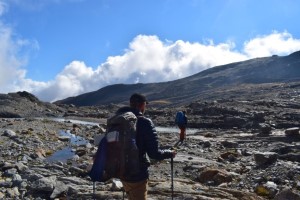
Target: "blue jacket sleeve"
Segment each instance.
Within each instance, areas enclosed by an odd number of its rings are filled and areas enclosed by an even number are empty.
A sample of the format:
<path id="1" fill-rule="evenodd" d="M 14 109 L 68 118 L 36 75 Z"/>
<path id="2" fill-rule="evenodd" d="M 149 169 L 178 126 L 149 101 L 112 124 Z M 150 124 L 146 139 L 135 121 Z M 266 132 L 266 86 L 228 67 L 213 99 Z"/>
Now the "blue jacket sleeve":
<path id="1" fill-rule="evenodd" d="M 148 156 L 152 159 L 158 160 L 162 160 L 167 158 L 171 158 L 173 155 L 171 150 L 163 150 L 159 149 L 158 142 L 158 136 L 155 127 L 153 123 L 150 119 L 144 117 L 140 118 L 139 118 L 138 122 L 137 131 L 140 136 L 139 140 L 142 140 L 140 144 L 143 144 L 138 148 L 148 154 Z"/>

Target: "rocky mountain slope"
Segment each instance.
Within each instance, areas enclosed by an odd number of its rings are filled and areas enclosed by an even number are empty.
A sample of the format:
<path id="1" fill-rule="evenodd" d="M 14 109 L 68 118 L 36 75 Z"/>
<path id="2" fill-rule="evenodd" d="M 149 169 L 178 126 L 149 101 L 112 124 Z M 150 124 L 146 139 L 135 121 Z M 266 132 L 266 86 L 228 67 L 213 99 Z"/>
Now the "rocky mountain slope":
<path id="1" fill-rule="evenodd" d="M 103 183 L 97 183 L 95 196 L 93 196 L 93 186 L 88 174 L 97 147 L 94 143 L 94 137 L 105 132 L 106 119 L 121 106 L 125 103 L 132 92 L 137 91 L 144 92 L 152 101 L 147 108 L 145 115 L 151 118 L 157 128 L 160 148 L 169 148 L 176 144 L 177 155 L 174 160 L 174 199 L 181 200 L 199 199 L 214 200 L 259 200 L 272 199 L 277 200 L 300 199 L 300 104 L 299 51 L 289 56 L 262 58 L 213 68 L 190 77 L 171 82 L 152 84 L 120 85 L 109 86 L 96 92 L 79 96 L 83 102 L 92 102 L 99 100 L 110 105 L 78 106 L 69 104 L 54 104 L 42 102 L 33 95 L 27 92 L 0 94 L 0 199 L 123 199 L 122 186 L 118 179 Z M 171 180 L 170 159 L 159 162 L 153 162 L 150 168 L 149 193 L 149 200 L 160 200 L 171 199 Z M 179 130 L 174 127 L 174 118 L 177 110 L 187 110 L 188 120 L 187 138 L 182 144 L 178 143 Z M 110 104 L 113 99 L 120 99 L 114 104 Z M 92 101 L 87 101 L 88 96 Z"/>
<path id="2" fill-rule="evenodd" d="M 4 94 L 0 94 L 0 118 L 10 118 L 33 117 L 40 117 L 47 116 L 49 117 L 54 116 L 58 116 L 62 113 L 64 113 L 64 109 L 61 107 L 59 107 L 54 104 L 40 101 L 39 99 L 32 94 L 29 93 L 25 91 L 21 92 Z"/>
<path id="3" fill-rule="evenodd" d="M 300 82 L 291 83 L 272 83 L 234 88 L 215 92 L 219 98 L 224 93 L 228 94 L 218 99 L 212 93 L 213 100 L 196 101 L 184 106 L 175 108 L 148 108 L 145 114 L 152 119 L 157 127 L 158 135 L 161 148 L 169 148 L 176 144 L 177 155 L 174 160 L 174 199 L 179 200 L 203 199 L 212 200 L 263 200 L 272 199 L 277 200 L 300 199 L 300 136 L 299 132 L 300 122 Z M 96 183 L 96 195 L 93 197 L 93 186 L 88 174 L 93 156 L 97 150 L 97 146 L 93 142 L 95 136 L 105 132 L 106 120 L 110 113 L 118 109 L 119 105 L 79 107 L 65 105 L 61 107 L 53 105 L 49 108 L 51 104 L 40 102 L 28 93 L 9 94 L 16 97 L 9 99 L 16 106 L 15 114 L 26 117 L 22 119 L 10 118 L 0 118 L 0 199 L 116 199 L 123 199 L 122 186 L 118 180 L 113 180 L 103 183 Z M 153 162 L 150 168 L 149 193 L 148 200 L 160 200 L 171 199 L 171 178 L 170 159 L 159 162 Z M 182 144 L 178 144 L 178 129 L 174 129 L 174 116 L 177 109 L 187 109 L 189 121 L 186 140 Z M 33 116 L 61 116 L 65 118 L 61 121 L 56 121 L 43 117 L 37 119 Z M 94 120 L 94 124 L 84 123 L 69 119 Z M 168 128 L 164 132 L 159 127 Z"/>
<path id="4" fill-rule="evenodd" d="M 221 90 L 224 88 L 233 87 L 248 84 L 257 84 L 281 82 L 300 81 L 300 51 L 299 51 L 287 56 L 276 56 L 252 59 L 247 61 L 234 63 L 221 66 L 214 67 L 191 76 L 181 79 L 167 82 L 143 84 L 135 84 L 129 85 L 121 84 L 111 85 L 100 89 L 96 91 L 58 101 L 57 104 L 73 104 L 79 106 L 83 106 L 100 105 L 113 103 L 117 104 L 122 103 L 127 103 L 129 97 L 132 93 L 137 92 L 144 93 L 154 105 L 165 106 L 183 105 L 202 98 L 202 97 L 208 93 L 213 93 L 217 90 Z"/>

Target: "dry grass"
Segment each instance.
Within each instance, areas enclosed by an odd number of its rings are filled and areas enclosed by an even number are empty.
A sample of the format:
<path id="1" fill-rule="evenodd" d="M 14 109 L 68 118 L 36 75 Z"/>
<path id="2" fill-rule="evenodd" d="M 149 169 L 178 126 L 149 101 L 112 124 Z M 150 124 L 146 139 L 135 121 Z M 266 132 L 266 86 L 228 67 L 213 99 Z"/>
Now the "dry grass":
<path id="1" fill-rule="evenodd" d="M 164 105 L 169 104 L 173 103 L 172 102 L 165 100 L 154 100 L 156 101 L 151 101 L 151 104 L 158 104 L 162 105 L 163 104 Z"/>

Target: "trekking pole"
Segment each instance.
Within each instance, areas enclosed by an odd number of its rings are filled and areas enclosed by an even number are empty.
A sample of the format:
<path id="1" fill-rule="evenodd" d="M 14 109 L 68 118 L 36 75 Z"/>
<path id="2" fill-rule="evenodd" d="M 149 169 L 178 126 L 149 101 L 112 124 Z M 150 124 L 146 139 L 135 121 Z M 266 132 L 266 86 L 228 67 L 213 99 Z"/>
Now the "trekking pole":
<path id="1" fill-rule="evenodd" d="M 172 196 L 172 200 L 173 200 L 174 191 L 173 178 L 173 157 L 171 157 L 171 184 Z"/>
<path id="2" fill-rule="evenodd" d="M 96 200 L 95 189 L 95 184 L 96 184 L 94 180 L 93 185 L 93 200 Z"/>

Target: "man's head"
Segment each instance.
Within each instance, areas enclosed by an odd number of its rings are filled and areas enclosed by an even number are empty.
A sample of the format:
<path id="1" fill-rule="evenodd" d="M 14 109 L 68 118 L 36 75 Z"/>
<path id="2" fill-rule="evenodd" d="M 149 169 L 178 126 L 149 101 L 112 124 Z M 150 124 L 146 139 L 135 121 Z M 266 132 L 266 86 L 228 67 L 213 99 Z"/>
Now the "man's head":
<path id="1" fill-rule="evenodd" d="M 145 105 L 149 103 L 148 102 L 145 96 L 141 94 L 137 93 L 134 93 L 130 98 L 130 105 L 131 107 L 139 109 L 142 112 L 146 111 L 145 110 Z"/>

